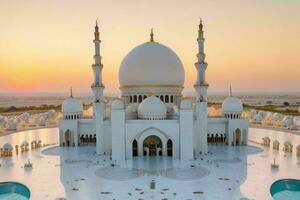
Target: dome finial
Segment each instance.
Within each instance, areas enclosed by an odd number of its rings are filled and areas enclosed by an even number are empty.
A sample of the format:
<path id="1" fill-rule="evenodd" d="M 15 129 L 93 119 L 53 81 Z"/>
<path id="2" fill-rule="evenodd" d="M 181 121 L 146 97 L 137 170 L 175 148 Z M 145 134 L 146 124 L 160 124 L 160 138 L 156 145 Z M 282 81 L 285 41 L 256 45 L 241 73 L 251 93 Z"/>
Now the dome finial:
<path id="1" fill-rule="evenodd" d="M 150 38 L 150 42 L 154 42 L 154 37 L 153 28 L 151 28 Z"/>
<path id="2" fill-rule="evenodd" d="M 72 86 L 70 89 L 70 97 L 73 97 Z"/>

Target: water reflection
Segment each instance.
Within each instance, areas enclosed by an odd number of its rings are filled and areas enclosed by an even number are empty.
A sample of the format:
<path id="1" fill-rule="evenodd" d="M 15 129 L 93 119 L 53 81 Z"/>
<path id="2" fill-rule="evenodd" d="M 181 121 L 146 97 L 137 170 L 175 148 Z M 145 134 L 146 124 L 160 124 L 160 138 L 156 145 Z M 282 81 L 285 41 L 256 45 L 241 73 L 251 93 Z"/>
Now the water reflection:
<path id="1" fill-rule="evenodd" d="M 58 128 L 45 128 L 43 129 L 39 129 L 22 131 L 14 133 L 9 135 L 1 136 L 0 139 L 0 147 L 2 147 L 5 143 L 9 143 L 10 144 L 15 148 L 15 144 L 16 145 L 22 146 L 20 145 L 25 141 L 27 141 L 30 145 L 32 141 L 37 141 L 41 140 L 42 142 L 42 144 L 54 144 L 58 143 L 59 136 L 58 135 Z"/>

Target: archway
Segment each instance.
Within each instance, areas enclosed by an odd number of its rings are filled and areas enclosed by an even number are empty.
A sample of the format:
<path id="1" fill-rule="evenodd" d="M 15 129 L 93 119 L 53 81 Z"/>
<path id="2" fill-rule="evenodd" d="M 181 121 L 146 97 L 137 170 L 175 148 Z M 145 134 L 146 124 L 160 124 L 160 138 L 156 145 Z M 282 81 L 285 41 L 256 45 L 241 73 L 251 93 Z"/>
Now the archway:
<path id="1" fill-rule="evenodd" d="M 158 136 L 152 135 L 146 138 L 143 143 L 144 151 L 144 156 L 158 156 L 162 155 L 162 143 L 161 139 Z"/>
<path id="2" fill-rule="evenodd" d="M 138 144 L 136 139 L 134 139 L 132 145 L 132 151 L 133 157 L 138 156 Z"/>
<path id="3" fill-rule="evenodd" d="M 71 131 L 68 129 L 65 133 L 65 140 L 66 146 L 70 146 L 71 144 Z"/>
<path id="4" fill-rule="evenodd" d="M 235 143 L 236 145 L 240 145 L 241 143 L 241 130 L 240 129 L 236 129 L 235 132 Z"/>
<path id="5" fill-rule="evenodd" d="M 173 143 L 171 139 L 170 138 L 167 142 L 167 155 L 169 156 L 173 156 Z"/>

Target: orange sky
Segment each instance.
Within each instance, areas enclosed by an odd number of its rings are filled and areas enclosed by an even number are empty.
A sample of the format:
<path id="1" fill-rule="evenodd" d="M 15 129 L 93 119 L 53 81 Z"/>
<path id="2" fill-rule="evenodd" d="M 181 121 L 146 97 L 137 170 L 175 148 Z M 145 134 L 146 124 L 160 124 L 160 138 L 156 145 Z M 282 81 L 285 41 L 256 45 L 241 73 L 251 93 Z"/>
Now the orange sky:
<path id="1" fill-rule="evenodd" d="M 118 68 L 125 55 L 135 46 L 148 40 L 150 28 L 154 28 L 156 41 L 163 43 L 173 49 L 181 59 L 184 65 L 186 74 L 185 89 L 190 91 L 195 80 L 195 69 L 193 64 L 196 60 L 197 46 L 196 40 L 199 17 L 203 18 L 205 31 L 207 60 L 208 64 L 207 79 L 210 84 L 209 92 L 226 91 L 231 83 L 235 91 L 265 91 L 269 92 L 278 91 L 292 91 L 299 92 L 300 80 L 300 0 L 187 0 L 183 1 L 169 0 L 109 0 L 105 1 L 99 0 L 80 1 L 70 0 L 18 0 L 0 0 L 0 92 L 67 92 L 72 85 L 75 92 L 89 92 L 92 80 L 93 44 L 93 30 L 95 19 L 99 16 L 102 43 L 101 52 L 103 58 L 104 70 L 103 74 L 106 91 L 114 92 L 118 90 Z"/>

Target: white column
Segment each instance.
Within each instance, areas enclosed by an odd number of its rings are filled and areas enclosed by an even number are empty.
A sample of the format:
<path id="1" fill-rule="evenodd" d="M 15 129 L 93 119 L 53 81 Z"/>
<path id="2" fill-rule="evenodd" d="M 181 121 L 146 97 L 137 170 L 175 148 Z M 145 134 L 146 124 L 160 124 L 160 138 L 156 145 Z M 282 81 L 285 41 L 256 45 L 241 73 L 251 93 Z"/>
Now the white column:
<path id="1" fill-rule="evenodd" d="M 97 154 L 104 154 L 105 149 L 104 144 L 105 146 L 104 139 L 104 120 L 103 122 L 104 114 L 104 103 L 102 102 L 95 102 L 94 105 L 95 115 L 94 113 L 95 118 L 96 132 L 96 139 L 97 143 L 96 146 Z M 106 153 L 108 153 L 107 151 Z"/>
<path id="2" fill-rule="evenodd" d="M 194 158 L 193 147 L 193 121 L 194 123 L 193 116 L 193 111 L 191 107 L 192 106 L 186 107 L 181 106 L 180 111 L 180 121 L 179 119 L 180 125 L 180 159 L 183 160 L 191 160 Z"/>
<path id="3" fill-rule="evenodd" d="M 207 153 L 207 126 L 208 122 L 207 109 L 207 102 L 197 102 L 196 107 L 196 118 L 198 126 L 195 131 L 197 131 L 198 136 L 199 148 L 197 153 L 201 152 L 202 153 Z"/>
<path id="4" fill-rule="evenodd" d="M 115 160 L 121 161 L 126 159 L 125 150 L 126 149 L 125 142 L 125 113 L 124 109 L 113 109 L 112 107 L 111 114 L 111 120 L 112 148 L 112 159 Z"/>

